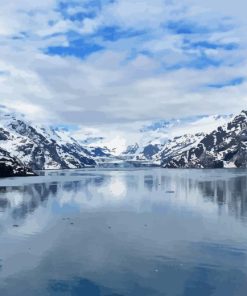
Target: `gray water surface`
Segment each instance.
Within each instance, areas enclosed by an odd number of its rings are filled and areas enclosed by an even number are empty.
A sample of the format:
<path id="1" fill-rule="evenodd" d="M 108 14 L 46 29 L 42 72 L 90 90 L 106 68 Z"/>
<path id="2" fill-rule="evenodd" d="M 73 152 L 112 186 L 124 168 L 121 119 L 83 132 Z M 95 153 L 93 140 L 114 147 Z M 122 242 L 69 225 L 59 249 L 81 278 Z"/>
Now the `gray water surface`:
<path id="1" fill-rule="evenodd" d="M 0 180 L 0 296 L 46 296 L 50 295 L 101 296 L 205 296 L 213 295 L 228 296 L 247 296 L 247 170 L 177 170 L 147 169 L 145 170 L 122 170 L 118 171 L 104 170 L 51 171 L 43 173 L 40 177 L 5 179 Z"/>

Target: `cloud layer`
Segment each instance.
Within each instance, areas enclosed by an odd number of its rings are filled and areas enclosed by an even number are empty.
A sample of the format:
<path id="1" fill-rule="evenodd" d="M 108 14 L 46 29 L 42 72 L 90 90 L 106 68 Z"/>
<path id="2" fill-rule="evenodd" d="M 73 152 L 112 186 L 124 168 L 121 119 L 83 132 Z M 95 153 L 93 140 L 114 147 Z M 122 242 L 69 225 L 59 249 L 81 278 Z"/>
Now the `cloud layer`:
<path id="1" fill-rule="evenodd" d="M 155 119 L 188 116 L 197 114 L 234 113 L 247 106 L 247 97 L 246 24 L 243 12 L 245 5 L 243 0 L 234 0 L 234 5 L 218 0 L 212 1 L 176 0 L 124 0 L 90 1 L 86 0 L 62 1 L 51 0 L 35 1 L 19 0 L 14 3 L 1 1 L 0 24 L 0 91 L 1 103 L 24 113 L 38 120 L 51 123 L 65 123 L 87 125 L 116 124 Z"/>

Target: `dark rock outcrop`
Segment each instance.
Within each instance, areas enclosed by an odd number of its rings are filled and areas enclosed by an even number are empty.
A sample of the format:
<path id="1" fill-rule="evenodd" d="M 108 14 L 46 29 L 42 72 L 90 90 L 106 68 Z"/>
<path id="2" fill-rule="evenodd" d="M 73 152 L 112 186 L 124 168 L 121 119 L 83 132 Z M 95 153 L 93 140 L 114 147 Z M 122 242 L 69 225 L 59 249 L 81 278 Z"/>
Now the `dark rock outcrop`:
<path id="1" fill-rule="evenodd" d="M 221 168 L 228 167 L 247 168 L 247 111 L 243 111 L 226 125 L 218 127 L 218 128 L 203 138 L 197 146 L 185 151 L 181 155 L 174 157 L 162 158 L 162 166 L 166 168 Z"/>
<path id="2" fill-rule="evenodd" d="M 32 170 L 25 166 L 17 159 L 11 156 L 10 155 L 8 152 L 0 148 L 0 178 L 8 177 L 25 176 L 32 176 L 36 175 Z"/>

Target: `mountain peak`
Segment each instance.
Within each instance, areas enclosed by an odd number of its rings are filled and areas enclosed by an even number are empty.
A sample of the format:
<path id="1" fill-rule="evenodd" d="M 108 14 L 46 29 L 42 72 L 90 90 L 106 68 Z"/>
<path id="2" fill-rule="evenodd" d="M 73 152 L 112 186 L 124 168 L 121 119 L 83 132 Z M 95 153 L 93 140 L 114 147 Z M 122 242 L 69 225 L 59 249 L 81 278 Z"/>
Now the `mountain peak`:
<path id="1" fill-rule="evenodd" d="M 185 150 L 182 154 L 177 157 L 173 157 L 166 159 L 163 158 L 162 163 L 163 166 L 169 168 L 171 167 L 204 168 L 238 167 L 247 167 L 247 136 L 246 132 L 247 126 L 247 111 L 242 111 L 239 115 L 235 116 L 232 120 L 225 125 L 219 126 L 218 128 L 207 134 L 201 140 L 195 147 Z"/>

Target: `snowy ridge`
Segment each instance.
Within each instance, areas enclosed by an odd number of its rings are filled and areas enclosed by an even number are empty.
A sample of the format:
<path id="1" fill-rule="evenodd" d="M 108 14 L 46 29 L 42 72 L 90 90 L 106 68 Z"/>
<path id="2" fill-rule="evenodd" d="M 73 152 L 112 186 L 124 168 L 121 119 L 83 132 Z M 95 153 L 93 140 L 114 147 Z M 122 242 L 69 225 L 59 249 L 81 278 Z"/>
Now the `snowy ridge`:
<path id="1" fill-rule="evenodd" d="M 215 115 L 213 116 L 199 116 L 191 118 L 180 119 L 168 121 L 157 121 L 140 129 L 141 137 L 139 142 L 127 147 L 126 151 L 122 152 L 122 156 L 125 160 L 142 161 L 151 161 L 155 164 L 161 164 L 164 158 L 176 157 L 192 147 L 196 147 L 206 134 L 212 131 L 220 125 L 224 124 L 233 117 L 232 115 L 226 116 Z"/>
<path id="2" fill-rule="evenodd" d="M 181 136 L 176 137 L 171 140 L 169 140 L 159 152 L 153 156 L 153 160 L 154 159 L 160 163 L 162 159 L 164 159 L 172 157 L 176 157 L 180 155 L 189 149 L 198 145 L 205 135 L 204 133 L 198 133 L 194 135 L 192 134 L 188 134 Z"/>
<path id="3" fill-rule="evenodd" d="M 168 168 L 230 168 L 228 167 L 237 168 L 247 168 L 247 111 L 243 111 L 227 123 L 217 128 L 213 131 L 204 136 L 202 140 L 194 147 L 183 152 L 182 155 L 166 158 L 162 158 L 162 166 Z"/>
<path id="4" fill-rule="evenodd" d="M 55 169 L 78 168 L 89 166 L 95 166 L 96 164 L 89 151 L 85 149 L 75 140 L 62 132 L 58 133 L 54 129 L 41 126 L 33 125 L 22 116 L 14 113 L 9 113 L 4 110 L 1 110 L 0 131 L 0 148 L 1 148 L 9 152 L 11 156 L 19 159 L 27 166 L 33 169 L 39 170 L 44 169 Z"/>
<path id="5" fill-rule="evenodd" d="M 21 163 L 18 159 L 11 157 L 11 155 L 6 151 L 0 148 L 0 177 L 4 177 L 23 176 L 32 176 L 36 174 L 31 171 L 31 170 Z"/>

